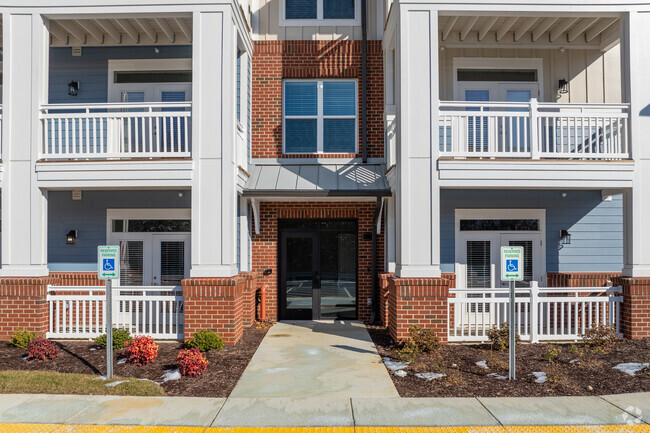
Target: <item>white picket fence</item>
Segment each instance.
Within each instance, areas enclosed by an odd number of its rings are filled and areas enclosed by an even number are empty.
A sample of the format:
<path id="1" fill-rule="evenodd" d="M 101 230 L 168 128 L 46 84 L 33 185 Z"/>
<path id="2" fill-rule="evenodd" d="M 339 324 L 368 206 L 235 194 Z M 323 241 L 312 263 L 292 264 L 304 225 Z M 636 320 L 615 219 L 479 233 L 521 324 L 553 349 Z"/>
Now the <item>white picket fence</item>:
<path id="1" fill-rule="evenodd" d="M 181 286 L 172 287 L 156 286 L 140 286 L 136 287 L 113 287 L 113 328 L 127 329 L 133 335 L 148 335 L 158 339 L 175 339 L 182 340 L 184 336 L 184 300 Z M 93 338 L 106 332 L 106 295 L 105 288 L 98 286 L 49 286 L 47 298 L 49 310 L 49 328 L 46 334 L 47 338 Z"/>
<path id="2" fill-rule="evenodd" d="M 535 281 L 530 288 L 516 288 L 515 312 L 517 321 L 516 329 L 522 340 L 532 342 L 578 340 L 587 329 L 595 325 L 613 326 L 620 334 L 620 310 L 623 300 L 620 287 L 548 288 L 539 288 Z M 448 341 L 453 342 L 483 342 L 488 340 L 487 333 L 494 326 L 499 326 L 509 322 L 509 297 L 507 289 L 453 289 L 449 292 L 455 297 L 449 298 L 448 319 Z"/>

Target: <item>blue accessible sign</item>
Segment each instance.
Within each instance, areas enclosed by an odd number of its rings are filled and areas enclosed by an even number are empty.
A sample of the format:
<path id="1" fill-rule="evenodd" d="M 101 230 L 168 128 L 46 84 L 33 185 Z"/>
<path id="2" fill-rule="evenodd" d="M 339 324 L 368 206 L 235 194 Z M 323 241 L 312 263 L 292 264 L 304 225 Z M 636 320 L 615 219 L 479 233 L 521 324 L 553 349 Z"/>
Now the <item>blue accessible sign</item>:
<path id="1" fill-rule="evenodd" d="M 119 246 L 98 246 L 98 278 L 106 280 L 111 279 L 119 279 L 120 272 L 119 265 Z"/>
<path id="2" fill-rule="evenodd" d="M 523 269 L 523 247 L 505 247 L 501 247 L 501 281 L 523 281 L 524 274 Z"/>

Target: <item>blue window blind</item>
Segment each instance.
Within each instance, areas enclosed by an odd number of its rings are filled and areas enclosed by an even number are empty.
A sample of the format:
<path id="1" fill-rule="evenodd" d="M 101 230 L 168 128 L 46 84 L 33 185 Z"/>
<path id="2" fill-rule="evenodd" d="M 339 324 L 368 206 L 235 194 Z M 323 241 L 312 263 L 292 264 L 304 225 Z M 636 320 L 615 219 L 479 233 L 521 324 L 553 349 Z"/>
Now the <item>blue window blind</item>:
<path id="1" fill-rule="evenodd" d="M 285 115 L 290 116 L 316 116 L 318 112 L 317 89 L 317 82 L 285 82 L 285 100 L 284 104 L 285 108 Z"/>
<path id="2" fill-rule="evenodd" d="M 237 52 L 236 67 L 236 117 L 237 121 L 241 121 L 241 57 L 242 53 L 238 48 Z"/>
<path id="3" fill-rule="evenodd" d="M 323 145 L 323 151 L 328 152 L 353 153 L 355 150 L 355 123 L 356 123 L 355 119 L 325 119 L 324 122 Z"/>
<path id="4" fill-rule="evenodd" d="M 323 112 L 324 116 L 349 115 L 354 116 L 356 113 L 356 87 L 355 82 L 341 82 L 329 81 L 323 83 Z"/>
<path id="5" fill-rule="evenodd" d="M 285 119 L 285 151 L 289 153 L 313 153 L 317 151 L 317 119 Z"/>
<path id="6" fill-rule="evenodd" d="M 323 19 L 355 19 L 355 0 L 323 0 Z"/>
<path id="7" fill-rule="evenodd" d="M 488 150 L 488 119 L 479 115 L 468 118 L 468 147 L 469 151 L 483 152 Z M 465 90 L 465 101 L 472 101 L 485 102 L 489 101 L 489 90 Z M 479 111 L 479 108 L 467 108 L 467 111 Z"/>
<path id="8" fill-rule="evenodd" d="M 285 12 L 285 19 L 317 19 L 317 0 L 285 0 L 286 9 Z"/>
<path id="9" fill-rule="evenodd" d="M 166 143 L 167 151 L 177 151 L 185 147 L 185 125 L 176 118 L 168 118 L 160 118 L 166 131 Z M 183 102 L 187 99 L 184 91 L 161 91 L 161 98 L 162 102 Z M 164 112 L 171 112 L 180 110 L 177 108 L 170 107 L 161 109 Z"/>

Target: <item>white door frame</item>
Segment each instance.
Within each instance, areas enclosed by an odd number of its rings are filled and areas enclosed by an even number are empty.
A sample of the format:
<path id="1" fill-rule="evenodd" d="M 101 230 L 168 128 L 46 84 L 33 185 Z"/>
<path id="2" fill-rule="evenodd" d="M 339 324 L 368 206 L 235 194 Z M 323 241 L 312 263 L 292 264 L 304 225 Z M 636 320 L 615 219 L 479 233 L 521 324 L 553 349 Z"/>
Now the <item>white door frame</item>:
<path id="1" fill-rule="evenodd" d="M 180 58 L 178 59 L 152 59 L 108 60 L 108 102 L 112 102 L 117 103 L 121 102 L 122 91 L 145 91 L 145 102 L 155 102 L 154 99 L 148 101 L 146 99 L 148 91 L 152 98 L 155 98 L 154 85 L 163 83 L 114 83 L 114 73 L 121 71 L 157 71 L 192 70 L 192 58 Z M 166 83 L 169 87 L 174 88 L 174 86 L 184 86 L 184 90 L 189 88 L 188 101 L 192 99 L 191 87 L 192 83 Z"/>
<path id="2" fill-rule="evenodd" d="M 540 285 L 545 285 L 546 267 L 546 234 L 545 209 L 455 209 L 455 269 L 457 288 L 466 288 L 466 240 L 494 240 L 491 246 L 492 278 L 492 288 L 501 287 L 500 281 L 495 280 L 500 277 L 500 269 L 496 269 L 498 263 L 499 247 L 502 243 L 502 238 L 514 237 L 522 239 L 526 238 L 539 241 L 539 253 L 533 271 L 533 279 L 539 281 Z M 537 219 L 539 223 L 539 231 L 460 231 L 460 219 Z"/>
<path id="3" fill-rule="evenodd" d="M 184 275 L 189 277 L 191 254 L 190 256 L 191 244 L 191 233 L 152 233 L 152 244 L 153 253 L 151 254 L 152 258 L 152 285 L 160 285 L 161 279 L 161 249 L 160 244 L 164 241 L 181 241 L 185 242 L 184 253 Z"/>

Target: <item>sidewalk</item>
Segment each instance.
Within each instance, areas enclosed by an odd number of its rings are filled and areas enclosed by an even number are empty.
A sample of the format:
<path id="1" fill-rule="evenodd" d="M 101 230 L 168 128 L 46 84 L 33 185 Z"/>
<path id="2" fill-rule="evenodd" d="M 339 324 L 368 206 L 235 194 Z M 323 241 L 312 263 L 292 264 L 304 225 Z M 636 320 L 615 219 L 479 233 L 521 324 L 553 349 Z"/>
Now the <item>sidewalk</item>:
<path id="1" fill-rule="evenodd" d="M 380 432 L 373 427 L 395 427 L 395 429 L 379 429 L 387 433 L 407 427 L 462 427 L 482 426 L 495 428 L 469 430 L 502 432 L 517 431 L 534 431 L 504 428 L 500 426 L 563 426 L 558 431 L 567 431 L 568 426 L 609 426 L 597 429 L 585 427 L 578 431 L 638 432 L 650 430 L 650 392 L 612 396 L 588 397 L 505 398 L 442 398 L 438 399 L 380 398 L 236 398 L 221 399 L 176 397 L 134 397 L 0 394 L 0 432 L 29 431 L 65 432 L 87 431 L 213 431 L 205 428 L 263 427 L 348 427 L 342 431 L 363 433 Z M 185 426 L 199 428 L 187 430 L 175 428 L 168 430 L 91 428 L 87 425 L 106 426 L 130 425 L 145 426 Z"/>

